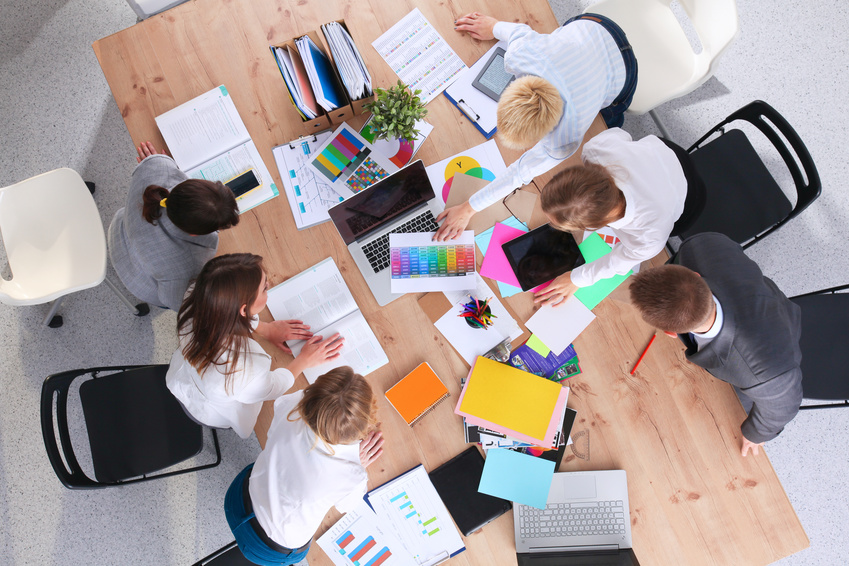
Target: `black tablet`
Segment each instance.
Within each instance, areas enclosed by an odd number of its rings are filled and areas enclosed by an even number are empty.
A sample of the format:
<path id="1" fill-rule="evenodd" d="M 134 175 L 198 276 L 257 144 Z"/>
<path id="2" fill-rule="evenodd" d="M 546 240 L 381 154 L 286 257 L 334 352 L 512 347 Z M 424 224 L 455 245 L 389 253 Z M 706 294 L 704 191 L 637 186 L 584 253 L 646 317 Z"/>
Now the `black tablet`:
<path id="1" fill-rule="evenodd" d="M 505 49 L 498 47 L 494 52 L 481 71 L 472 83 L 473 86 L 497 102 L 505 88 L 515 79 L 514 75 L 506 71 L 504 67 L 504 61 Z"/>
<path id="2" fill-rule="evenodd" d="M 523 291 L 527 291 L 585 263 L 576 241 L 571 233 L 558 230 L 547 224 L 503 244 L 502 248 L 518 280 Z"/>

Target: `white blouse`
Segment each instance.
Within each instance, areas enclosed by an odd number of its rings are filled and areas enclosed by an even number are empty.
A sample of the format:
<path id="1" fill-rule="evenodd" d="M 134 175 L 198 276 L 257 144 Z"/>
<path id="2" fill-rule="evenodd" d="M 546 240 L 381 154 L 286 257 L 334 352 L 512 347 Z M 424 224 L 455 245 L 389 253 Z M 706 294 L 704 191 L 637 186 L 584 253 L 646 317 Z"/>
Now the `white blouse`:
<path id="1" fill-rule="evenodd" d="M 623 275 L 643 261 L 653 258 L 663 249 L 675 223 L 683 211 L 688 185 L 682 168 L 674 152 L 655 136 L 647 136 L 634 142 L 629 134 L 618 128 L 612 128 L 597 135 L 586 143 L 582 151 L 582 161 L 599 164 L 608 169 L 626 200 L 625 214 L 623 218 L 608 225 L 620 240 L 607 255 L 574 269 L 571 273 L 571 280 L 577 287 L 584 287 L 618 274 Z"/>
<path id="2" fill-rule="evenodd" d="M 235 372 L 232 376 L 232 390 L 228 393 L 225 388 L 225 372 L 228 366 L 230 352 L 226 352 L 217 360 L 218 364 L 211 365 L 201 374 L 183 358 L 182 350 L 191 335 L 187 334 L 180 337 L 180 345 L 172 357 L 166 377 L 166 384 L 168 388 L 196 420 L 209 426 L 233 429 L 243 440 L 250 436 L 264 401 L 278 398 L 291 388 L 295 379 L 292 373 L 285 368 L 271 369 L 271 358 L 254 339 L 247 340 L 247 355 L 241 355 Z M 255 315 L 251 322 L 252 331 L 256 328 L 259 319 Z"/>
<path id="3" fill-rule="evenodd" d="M 257 459 L 250 477 L 249 490 L 252 506 L 258 522 L 272 540 L 288 548 L 297 548 L 309 541 L 332 506 L 344 513 L 353 509 L 366 493 L 368 475 L 359 458 L 359 443 L 348 445 L 332 445 L 330 451 L 295 412 L 290 422 L 287 417 L 303 397 L 303 391 L 278 398 L 274 405 L 274 417 L 269 429 L 266 446 Z"/>

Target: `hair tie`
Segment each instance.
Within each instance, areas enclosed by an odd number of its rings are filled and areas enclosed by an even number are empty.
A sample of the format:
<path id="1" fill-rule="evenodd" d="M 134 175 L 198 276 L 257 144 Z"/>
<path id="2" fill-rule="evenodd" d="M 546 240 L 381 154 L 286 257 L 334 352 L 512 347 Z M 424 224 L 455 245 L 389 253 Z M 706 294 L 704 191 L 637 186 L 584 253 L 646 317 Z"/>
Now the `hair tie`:
<path id="1" fill-rule="evenodd" d="M 161 199 L 159 203 L 161 207 L 166 208 L 166 203 L 167 197 L 162 199 Z"/>

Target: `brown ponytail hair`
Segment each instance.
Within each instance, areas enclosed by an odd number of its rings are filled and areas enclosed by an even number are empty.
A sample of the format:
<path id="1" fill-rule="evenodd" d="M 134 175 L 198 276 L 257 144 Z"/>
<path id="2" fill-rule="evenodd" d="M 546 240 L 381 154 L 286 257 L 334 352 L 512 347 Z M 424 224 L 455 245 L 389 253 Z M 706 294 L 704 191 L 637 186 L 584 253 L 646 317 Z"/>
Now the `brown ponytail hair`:
<path id="1" fill-rule="evenodd" d="M 376 401 L 371 387 L 362 375 L 355 373 L 351 367 L 343 366 L 329 371 L 316 379 L 314 383 L 305 388 L 302 399 L 286 418 L 293 422 L 292 415 L 297 414 L 325 445 L 351 444 L 364 438 L 370 427 L 374 425 L 376 420 Z"/>
<path id="2" fill-rule="evenodd" d="M 255 303 L 263 276 L 262 257 L 253 254 L 239 253 L 219 256 L 209 261 L 200 272 L 191 291 L 184 301 L 178 313 L 178 335 L 190 335 L 182 351 L 184 357 L 201 375 L 211 365 L 224 365 L 217 361 L 225 352 L 230 360 L 224 369 L 225 379 L 225 390 L 229 393 L 232 389 L 233 376 L 241 357 L 247 355 L 247 347 L 251 332 L 250 317 L 241 315 L 241 306 Z"/>
<path id="3" fill-rule="evenodd" d="M 606 225 L 610 220 L 610 215 L 620 209 L 624 210 L 625 201 L 623 192 L 618 188 L 613 177 L 606 168 L 598 164 L 588 162 L 570 167 L 556 174 L 545 186 L 542 191 L 541 201 L 542 209 L 557 227 L 568 231 L 587 230 L 596 230 Z"/>
<path id="4" fill-rule="evenodd" d="M 227 186 L 219 182 L 195 179 L 189 179 L 178 184 L 170 192 L 161 186 L 151 185 L 146 188 L 143 194 L 142 216 L 148 222 L 154 225 L 164 210 L 173 224 L 188 234 L 197 235 L 206 235 L 218 230 L 229 228 L 239 223 L 239 214 L 234 194 Z M 161 206 L 162 200 L 167 198 L 166 207 Z"/>

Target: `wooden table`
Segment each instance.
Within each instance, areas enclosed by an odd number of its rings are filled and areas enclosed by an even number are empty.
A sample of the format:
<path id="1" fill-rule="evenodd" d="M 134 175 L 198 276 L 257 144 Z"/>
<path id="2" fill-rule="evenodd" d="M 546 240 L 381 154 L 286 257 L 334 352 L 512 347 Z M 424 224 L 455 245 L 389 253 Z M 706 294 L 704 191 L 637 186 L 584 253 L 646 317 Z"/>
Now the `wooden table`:
<path id="1" fill-rule="evenodd" d="M 627 303 L 623 289 L 594 309 L 598 318 L 575 342 L 584 373 L 572 379 L 569 405 L 579 412 L 573 433 L 574 444 L 564 460 L 562 470 L 625 468 L 628 473 L 634 548 L 643 565 L 766 564 L 807 547 L 808 540 L 766 456 L 742 458 L 739 454 L 740 424 L 745 416 L 731 388 L 685 361 L 679 342 L 659 336 L 635 377 L 628 372 L 653 333 Z M 527 22 L 539 32 L 550 32 L 558 25 L 545 0 L 473 2 L 466 0 L 444 2 L 365 0 L 194 0 L 95 43 L 93 47 L 135 144 L 149 139 L 160 148 L 164 143 L 152 118 L 220 84 L 226 85 L 269 170 L 278 177 L 270 148 L 306 133 L 284 90 L 284 83 L 267 47 L 344 17 L 378 85 L 394 84 L 396 76 L 369 44 L 416 5 L 470 66 L 490 45 L 453 32 L 453 19 L 477 8 L 503 20 Z M 406 426 L 381 393 L 425 359 L 445 381 L 455 398 L 466 366 L 416 304 L 419 296 L 406 296 L 381 309 L 377 305 L 342 242 L 329 223 L 301 232 L 297 231 L 284 195 L 244 214 L 238 227 L 221 233 L 220 253 L 248 251 L 262 255 L 270 282 L 275 284 L 332 255 L 391 362 L 367 377 L 379 395 L 380 416 L 386 440 L 384 456 L 369 469 L 371 488 L 422 462 L 430 471 L 464 449 L 461 419 L 452 413 L 453 403 L 444 403 L 412 430 Z M 429 164 L 485 141 L 442 95 L 428 105 L 430 121 L 437 127 L 417 156 Z M 515 564 L 511 514 L 507 514 L 466 539 L 467 550 L 450 561 L 459 565 Z M 506 300 L 525 321 L 532 311 L 531 298 L 524 294 Z M 265 411 L 256 429 L 263 445 L 271 412 Z M 318 548 L 309 554 L 310 564 L 331 563 Z M 514 161 L 519 153 L 501 147 L 506 163 Z M 332 509 L 319 532 L 323 532 L 339 515 Z M 274 362 L 284 366 L 290 358 L 278 352 Z M 535 180 L 541 188 L 550 175 Z M 598 119 L 593 130 L 604 128 Z M 358 128 L 362 116 L 351 123 Z"/>

